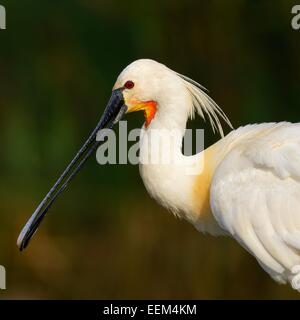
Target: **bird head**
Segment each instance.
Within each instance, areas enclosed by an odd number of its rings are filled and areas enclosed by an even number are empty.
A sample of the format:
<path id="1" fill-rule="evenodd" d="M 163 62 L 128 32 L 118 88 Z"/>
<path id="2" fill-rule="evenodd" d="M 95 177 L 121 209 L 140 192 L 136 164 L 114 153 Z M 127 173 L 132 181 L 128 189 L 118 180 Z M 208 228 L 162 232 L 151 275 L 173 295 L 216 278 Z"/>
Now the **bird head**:
<path id="1" fill-rule="evenodd" d="M 155 61 L 148 59 L 141 59 L 136 61 L 135 61 L 125 68 L 118 77 L 113 89 L 114 90 L 122 90 L 124 101 L 127 108 L 127 113 L 139 111 L 143 111 L 145 116 L 145 128 L 148 128 L 154 118 L 161 117 L 165 115 L 170 119 L 170 114 L 174 114 L 176 111 L 180 113 L 189 104 L 183 103 L 181 110 L 175 110 L 174 109 L 174 101 L 179 99 L 183 101 L 188 99 L 187 93 L 181 80 L 175 73 L 164 65 Z"/>
<path id="2" fill-rule="evenodd" d="M 227 124 L 231 125 L 229 120 L 224 113 L 212 99 L 207 94 L 205 88 L 193 80 L 174 71 L 162 64 L 150 59 L 141 59 L 135 61 L 128 66 L 120 73 L 114 86 L 112 91 L 121 90 L 127 113 L 138 111 L 143 111 L 145 116 L 145 125 L 146 129 L 150 125 L 152 121 L 158 120 L 165 127 L 169 128 L 183 122 L 185 123 L 188 117 L 193 118 L 196 112 L 203 118 L 208 118 L 213 130 L 219 132 L 223 137 L 223 131 L 219 118 L 223 119 Z"/>

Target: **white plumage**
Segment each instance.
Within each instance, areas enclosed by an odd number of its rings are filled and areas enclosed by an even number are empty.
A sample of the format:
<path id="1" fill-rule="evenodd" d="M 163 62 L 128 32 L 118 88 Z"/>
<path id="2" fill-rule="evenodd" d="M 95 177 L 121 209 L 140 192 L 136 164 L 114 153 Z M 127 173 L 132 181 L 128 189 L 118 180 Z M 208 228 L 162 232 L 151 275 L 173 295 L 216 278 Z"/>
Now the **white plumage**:
<path id="1" fill-rule="evenodd" d="M 212 212 L 219 225 L 238 241 L 245 248 L 256 257 L 261 266 L 276 280 L 282 282 L 290 281 L 295 290 L 300 288 L 300 278 L 298 274 L 300 270 L 300 155 L 300 124 L 282 123 L 270 123 L 244 127 L 233 132 L 224 139 L 225 144 L 227 139 L 233 144 L 226 153 L 215 171 L 211 186 L 211 200 Z"/>
<path id="2" fill-rule="evenodd" d="M 257 259 L 259 263 L 276 281 L 284 283 L 289 282 L 293 288 L 300 290 L 300 125 L 284 122 L 249 125 L 233 131 L 209 148 L 194 156 L 188 158 L 182 154 L 181 141 L 185 131 L 187 119 L 196 111 L 203 117 L 207 115 L 213 128 L 223 134 L 218 116 L 230 125 L 229 121 L 223 112 L 203 90 L 201 86 L 192 80 L 176 73 L 163 65 L 151 60 L 138 60 L 127 67 L 120 75 L 114 88 L 122 87 L 127 80 L 134 81 L 134 88 L 124 90 L 124 96 L 128 111 L 144 110 L 146 119 L 140 143 L 140 156 L 149 157 L 153 151 L 148 145 L 162 146 L 168 134 L 153 138 L 150 133 L 152 129 L 178 130 L 181 138 L 175 146 L 175 153 L 182 160 L 181 164 L 140 164 L 140 172 L 146 187 L 151 196 L 171 211 L 192 223 L 198 230 L 216 235 L 225 234 L 232 236 Z M 191 159 L 198 164 L 198 175 L 188 175 L 185 169 Z M 158 149 L 158 153 L 168 152 L 163 149 Z M 152 110 L 148 110 L 151 101 Z M 155 111 L 152 107 L 155 102 Z"/>

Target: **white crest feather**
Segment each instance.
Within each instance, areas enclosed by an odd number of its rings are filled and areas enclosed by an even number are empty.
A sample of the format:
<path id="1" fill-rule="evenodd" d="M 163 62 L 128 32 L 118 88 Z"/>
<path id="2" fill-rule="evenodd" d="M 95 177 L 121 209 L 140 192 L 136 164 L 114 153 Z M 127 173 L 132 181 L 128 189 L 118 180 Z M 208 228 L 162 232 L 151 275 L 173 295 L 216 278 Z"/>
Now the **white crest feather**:
<path id="1" fill-rule="evenodd" d="M 207 89 L 195 81 L 181 74 L 177 73 L 181 78 L 184 82 L 192 97 L 193 105 L 194 106 L 191 111 L 190 117 L 193 118 L 195 114 L 195 110 L 205 121 L 205 114 L 209 120 L 214 133 L 217 132 L 224 138 L 224 132 L 220 120 L 220 118 L 224 120 L 229 126 L 229 127 L 233 129 L 233 127 L 230 121 L 226 115 L 223 111 L 210 96 L 206 93 Z"/>

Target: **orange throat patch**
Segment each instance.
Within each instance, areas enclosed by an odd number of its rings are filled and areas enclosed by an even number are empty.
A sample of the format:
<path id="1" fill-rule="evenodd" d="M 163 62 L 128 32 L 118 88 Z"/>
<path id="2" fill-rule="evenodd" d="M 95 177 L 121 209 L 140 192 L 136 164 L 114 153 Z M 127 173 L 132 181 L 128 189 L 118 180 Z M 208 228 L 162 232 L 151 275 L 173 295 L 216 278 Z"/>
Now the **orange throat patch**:
<path id="1" fill-rule="evenodd" d="M 144 113 L 145 121 L 145 127 L 147 128 L 149 126 L 155 115 L 157 110 L 157 103 L 154 101 L 149 101 L 145 103 Z"/>
<path id="2" fill-rule="evenodd" d="M 153 119 L 154 118 L 157 111 L 157 102 L 150 100 L 152 101 L 140 101 L 132 100 L 131 102 L 130 100 L 129 106 L 128 113 L 139 111 L 144 111 L 145 123 L 145 127 L 147 128 L 150 124 Z"/>

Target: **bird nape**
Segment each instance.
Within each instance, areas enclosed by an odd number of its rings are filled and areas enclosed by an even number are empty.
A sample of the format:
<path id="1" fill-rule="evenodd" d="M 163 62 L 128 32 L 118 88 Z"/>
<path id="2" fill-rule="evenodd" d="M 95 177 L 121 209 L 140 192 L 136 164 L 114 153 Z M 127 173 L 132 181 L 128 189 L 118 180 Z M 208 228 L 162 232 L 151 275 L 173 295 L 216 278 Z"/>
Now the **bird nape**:
<path id="1" fill-rule="evenodd" d="M 145 116 L 145 121 L 140 139 L 140 159 L 160 159 L 169 152 L 169 148 L 163 148 L 165 141 L 170 139 L 175 130 L 178 136 L 172 145 L 170 159 L 176 158 L 180 162 L 148 161 L 140 161 L 140 173 L 146 188 L 150 195 L 162 205 L 178 216 L 189 221 L 200 231 L 204 231 L 216 235 L 230 235 L 256 258 L 261 267 L 276 281 L 282 283 L 290 283 L 293 288 L 300 292 L 300 125 L 286 122 L 249 125 L 233 130 L 224 138 L 221 119 L 231 127 L 230 122 L 222 110 L 207 94 L 201 85 L 185 76 L 178 74 L 164 65 L 149 59 L 141 59 L 132 63 L 121 72 L 113 88 L 112 96 L 98 124 L 82 147 L 27 222 L 18 239 L 19 250 L 25 249 L 49 209 L 100 143 L 96 136 L 99 130 L 112 127 L 127 113 L 142 110 Z M 215 144 L 193 156 L 185 156 L 182 152 L 182 142 L 188 118 L 193 116 L 196 111 L 202 118 L 208 118 L 213 130 L 220 133 L 221 139 Z M 152 134 L 156 129 L 163 134 Z M 194 170 L 189 167 L 192 161 Z"/>

